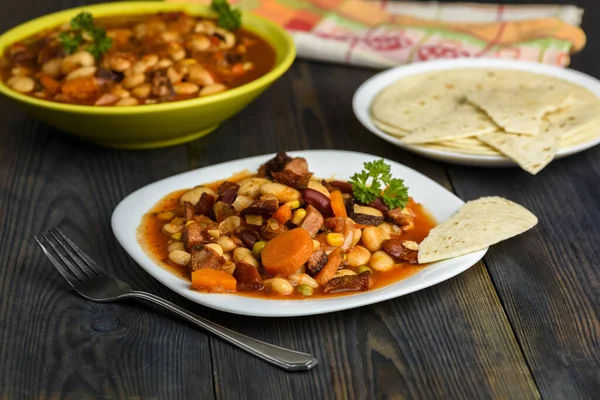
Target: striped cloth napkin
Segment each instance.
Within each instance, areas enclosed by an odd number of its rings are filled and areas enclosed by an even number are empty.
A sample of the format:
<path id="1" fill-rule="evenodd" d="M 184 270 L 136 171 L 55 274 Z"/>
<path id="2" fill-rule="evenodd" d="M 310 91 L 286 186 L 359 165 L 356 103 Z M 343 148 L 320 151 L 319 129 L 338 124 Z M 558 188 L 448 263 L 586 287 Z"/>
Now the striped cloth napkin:
<path id="1" fill-rule="evenodd" d="M 281 25 L 292 34 L 296 43 L 299 58 L 380 68 L 435 59 L 467 57 L 490 57 L 531 61 L 566 67 L 570 61 L 570 55 L 584 48 L 586 37 L 580 26 L 583 10 L 572 5 L 500 5 L 461 3 L 368 1 L 364 0 L 229 0 L 235 6 L 267 18 Z M 209 4 L 211 0 L 166 0 L 176 2 L 196 2 Z"/>

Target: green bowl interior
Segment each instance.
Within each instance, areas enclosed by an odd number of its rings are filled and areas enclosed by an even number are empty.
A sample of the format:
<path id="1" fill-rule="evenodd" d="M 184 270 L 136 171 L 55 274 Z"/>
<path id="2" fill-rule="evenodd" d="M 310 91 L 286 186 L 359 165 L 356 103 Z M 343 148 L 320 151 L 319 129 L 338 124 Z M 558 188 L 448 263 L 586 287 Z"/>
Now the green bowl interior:
<path id="1" fill-rule="evenodd" d="M 135 107 L 101 107 L 74 105 L 53 102 L 39 99 L 18 93 L 7 87 L 4 83 L 0 81 L 0 93 L 20 102 L 39 107 L 81 114 L 103 114 L 107 115 L 122 114 L 128 115 L 150 113 L 157 111 L 162 111 L 182 109 L 226 101 L 241 95 L 258 90 L 267 86 L 284 73 L 292 63 L 295 57 L 295 46 L 291 37 L 283 28 L 268 20 L 249 13 L 244 13 L 242 17 L 243 28 L 253 32 L 265 39 L 273 46 L 276 52 L 276 64 L 272 70 L 263 76 L 242 86 L 227 91 L 222 93 L 207 97 L 160 104 Z M 162 11 L 184 11 L 195 16 L 216 17 L 207 5 L 191 3 L 147 2 L 129 2 L 107 3 L 75 8 L 50 14 L 27 22 L 12 29 L 0 36 L 0 52 L 4 52 L 5 48 L 13 43 L 17 42 L 46 29 L 52 28 L 68 21 L 80 12 L 85 10 L 97 17 L 106 17 L 114 15 L 129 15 L 155 13 Z"/>

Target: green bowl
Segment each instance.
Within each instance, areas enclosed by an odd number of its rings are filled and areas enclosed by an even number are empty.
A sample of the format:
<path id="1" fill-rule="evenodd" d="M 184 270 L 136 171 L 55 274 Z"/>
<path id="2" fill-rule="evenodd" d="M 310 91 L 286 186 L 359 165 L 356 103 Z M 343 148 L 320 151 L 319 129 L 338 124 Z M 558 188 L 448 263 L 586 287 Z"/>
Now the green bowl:
<path id="1" fill-rule="evenodd" d="M 270 43 L 276 51 L 276 62 L 274 68 L 265 75 L 249 83 L 222 93 L 206 97 L 161 104 L 124 107 L 100 107 L 63 104 L 39 99 L 18 93 L 0 82 L 0 92 L 15 101 L 26 111 L 52 126 L 102 146 L 127 149 L 146 149 L 170 146 L 194 140 L 213 131 L 224 121 L 238 113 L 266 89 L 290 67 L 296 55 L 294 42 L 289 34 L 280 26 L 263 18 L 244 12 L 242 19 L 243 27 L 259 35 Z M 67 22 L 82 10 L 90 12 L 97 17 L 151 13 L 163 11 L 184 11 L 195 16 L 216 16 L 208 7 L 200 4 L 184 3 L 140 2 L 139 1 L 93 5 L 66 10 L 38 18 L 13 28 L 0 36 L 0 52 L 13 43 L 46 29 Z"/>

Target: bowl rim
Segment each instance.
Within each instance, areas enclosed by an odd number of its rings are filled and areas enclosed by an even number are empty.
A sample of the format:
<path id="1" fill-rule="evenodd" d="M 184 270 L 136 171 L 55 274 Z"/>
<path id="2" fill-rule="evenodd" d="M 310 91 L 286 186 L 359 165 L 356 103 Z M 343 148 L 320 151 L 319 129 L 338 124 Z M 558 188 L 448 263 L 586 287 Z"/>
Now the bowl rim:
<path id="1" fill-rule="evenodd" d="M 287 51 L 283 55 L 283 59 L 264 75 L 252 81 L 221 93 L 205 97 L 182 100 L 166 103 L 127 107 L 101 107 L 89 105 L 79 105 L 60 103 L 37 98 L 16 92 L 8 87 L 4 81 L 0 80 L 0 93 L 20 102 L 46 109 L 81 114 L 108 115 L 130 115 L 192 108 L 203 105 L 224 102 L 259 89 L 273 82 L 285 72 L 295 60 L 296 48 L 293 38 L 286 30 L 277 24 L 267 19 L 243 10 L 243 17 L 253 22 L 265 25 L 279 34 L 287 46 Z M 66 9 L 41 16 L 18 25 L 0 35 L 0 52 L 13 43 L 69 20 L 78 12 L 85 11 L 99 14 L 103 17 L 108 17 L 119 14 L 143 14 L 162 11 L 172 11 L 181 10 L 193 15 L 215 15 L 207 5 L 196 3 L 189 3 L 146 1 L 129 1 L 114 3 L 102 3 Z M 42 26 L 42 28 L 36 28 L 34 33 L 23 34 L 18 32 L 32 26 Z M 270 40 L 261 35 L 260 36 L 272 45 Z M 254 29 L 242 26 L 252 32 Z"/>

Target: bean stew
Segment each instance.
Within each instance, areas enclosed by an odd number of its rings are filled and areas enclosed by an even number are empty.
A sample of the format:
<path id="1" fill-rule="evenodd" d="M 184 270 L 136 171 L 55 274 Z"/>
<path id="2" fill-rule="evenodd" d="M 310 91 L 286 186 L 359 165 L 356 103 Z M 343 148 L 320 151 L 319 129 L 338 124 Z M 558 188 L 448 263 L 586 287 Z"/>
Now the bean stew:
<path id="1" fill-rule="evenodd" d="M 218 25 L 217 21 L 180 12 L 171 12 L 146 15 L 135 15 L 93 19 L 90 14 L 82 13 L 66 24 L 37 34 L 8 47 L 0 60 L 0 77 L 12 90 L 38 98 L 61 103 L 96 106 L 126 106 L 162 103 L 207 96 L 246 84 L 266 74 L 275 66 L 275 51 L 269 43 L 252 32 L 239 28 L 230 31 Z"/>
<path id="2" fill-rule="evenodd" d="M 234 292 L 245 296 L 293 299 L 328 297 L 370 290 L 390 284 L 414 274 L 424 268 L 417 260 L 419 245 L 436 223 L 421 205 L 408 198 L 402 207 L 390 208 L 379 199 L 367 204 L 358 200 L 350 182 L 318 179 L 312 175 L 304 158 L 291 158 L 285 153 L 281 153 L 260 167 L 257 174 L 245 173 L 220 181 L 170 193 L 155 205 L 144 217 L 138 229 L 138 237 L 144 249 L 158 263 L 174 273 L 191 281 L 191 289 L 206 292 Z"/>

